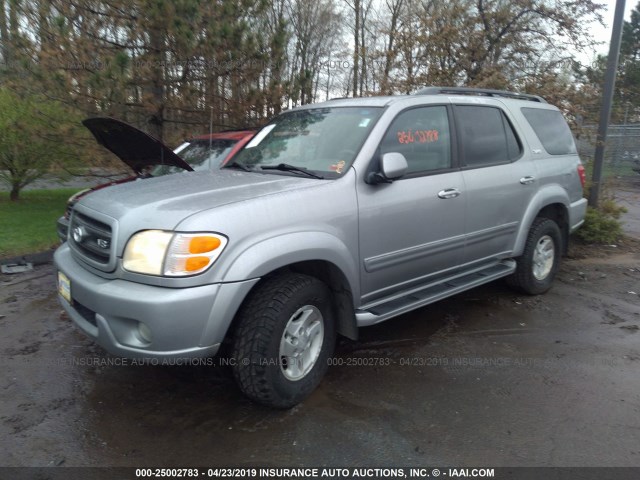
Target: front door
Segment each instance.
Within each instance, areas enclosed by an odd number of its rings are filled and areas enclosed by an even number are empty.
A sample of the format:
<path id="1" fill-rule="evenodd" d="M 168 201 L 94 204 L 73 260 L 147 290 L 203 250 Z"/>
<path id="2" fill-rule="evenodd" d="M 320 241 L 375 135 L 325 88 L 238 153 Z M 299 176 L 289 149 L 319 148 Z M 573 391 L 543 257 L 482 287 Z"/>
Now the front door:
<path id="1" fill-rule="evenodd" d="M 380 155 L 391 152 L 403 153 L 410 168 L 404 177 L 389 184 L 370 185 L 363 182 L 358 183 L 360 266 L 362 293 L 362 303 L 368 303 L 455 272 L 464 255 L 464 233 L 465 199 L 463 177 L 453 161 L 450 122 L 450 111 L 445 105 L 410 108 L 400 113 L 392 123 L 380 146 Z"/>

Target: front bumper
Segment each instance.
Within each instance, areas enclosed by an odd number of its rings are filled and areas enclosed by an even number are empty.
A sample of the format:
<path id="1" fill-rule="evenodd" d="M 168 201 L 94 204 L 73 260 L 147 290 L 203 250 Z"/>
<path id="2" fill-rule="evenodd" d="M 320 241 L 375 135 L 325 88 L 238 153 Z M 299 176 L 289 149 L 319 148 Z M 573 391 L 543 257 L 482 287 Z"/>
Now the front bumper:
<path id="1" fill-rule="evenodd" d="M 59 294 L 60 303 L 76 325 L 110 353 L 129 358 L 194 358 L 215 355 L 239 306 L 250 289 L 258 280 L 184 288 L 169 288 L 146 285 L 120 279 L 107 279 L 90 272 L 75 260 L 67 244 L 63 244 L 56 252 L 54 257 L 55 267 L 70 279 L 71 304 Z"/>

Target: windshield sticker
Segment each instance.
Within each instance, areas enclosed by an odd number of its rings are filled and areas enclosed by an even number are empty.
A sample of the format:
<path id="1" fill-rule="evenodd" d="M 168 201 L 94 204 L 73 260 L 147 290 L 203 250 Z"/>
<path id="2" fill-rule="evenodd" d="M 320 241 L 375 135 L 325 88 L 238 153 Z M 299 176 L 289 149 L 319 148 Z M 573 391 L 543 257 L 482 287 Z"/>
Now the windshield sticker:
<path id="1" fill-rule="evenodd" d="M 346 164 L 345 160 L 340 160 L 338 163 L 330 165 L 329 168 L 330 171 L 334 171 L 339 174 L 341 174 Z"/>
<path id="2" fill-rule="evenodd" d="M 184 142 L 184 143 L 178 146 L 174 151 L 174 153 L 178 154 L 188 146 L 190 145 L 190 142 Z"/>
<path id="3" fill-rule="evenodd" d="M 369 124 L 371 120 L 370 118 L 363 118 L 360 122 L 358 126 L 361 128 L 366 128 Z"/>
<path id="4" fill-rule="evenodd" d="M 420 143 L 432 143 L 437 142 L 439 138 L 439 134 L 438 130 L 409 130 L 407 131 L 398 131 L 397 136 L 399 143 L 404 144 L 408 144 L 417 142 Z"/>
<path id="5" fill-rule="evenodd" d="M 260 131 L 256 135 L 245 147 L 247 149 L 255 147 L 261 143 L 262 141 L 277 125 L 273 124 L 267 126 Z"/>

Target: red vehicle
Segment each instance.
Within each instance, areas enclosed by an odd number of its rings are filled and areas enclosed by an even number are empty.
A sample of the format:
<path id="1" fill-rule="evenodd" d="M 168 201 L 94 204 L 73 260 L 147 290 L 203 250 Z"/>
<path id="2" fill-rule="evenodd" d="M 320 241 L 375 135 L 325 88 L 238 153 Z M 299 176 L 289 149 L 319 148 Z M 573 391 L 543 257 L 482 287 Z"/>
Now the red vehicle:
<path id="1" fill-rule="evenodd" d="M 92 188 L 83 190 L 69 197 L 64 215 L 57 220 L 57 234 L 62 242 L 66 241 L 70 216 L 76 202 L 84 196 L 94 191 L 114 185 L 142 179 L 188 171 L 206 171 L 218 169 L 227 163 L 256 133 L 252 130 L 229 131 L 198 136 L 188 140 L 173 150 L 157 139 L 126 123 L 112 118 L 100 117 L 83 120 L 83 125 L 89 129 L 98 142 L 117 156 L 134 171 L 135 175 L 98 185 Z"/>

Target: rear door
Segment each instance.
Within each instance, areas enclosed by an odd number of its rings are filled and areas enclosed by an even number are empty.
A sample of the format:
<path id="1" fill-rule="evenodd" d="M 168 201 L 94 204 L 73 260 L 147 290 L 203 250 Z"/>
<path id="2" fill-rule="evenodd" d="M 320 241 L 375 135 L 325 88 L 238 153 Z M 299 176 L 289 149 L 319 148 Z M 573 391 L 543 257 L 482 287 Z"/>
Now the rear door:
<path id="1" fill-rule="evenodd" d="M 522 220 L 526 208 L 537 189 L 536 171 L 528 150 L 514 128 L 514 123 L 505 110 L 496 104 L 478 105 L 454 105 L 460 148 L 460 155 L 466 195 L 466 246 L 463 264 L 469 267 L 489 262 L 509 255 L 513 248 L 519 224 Z"/>

